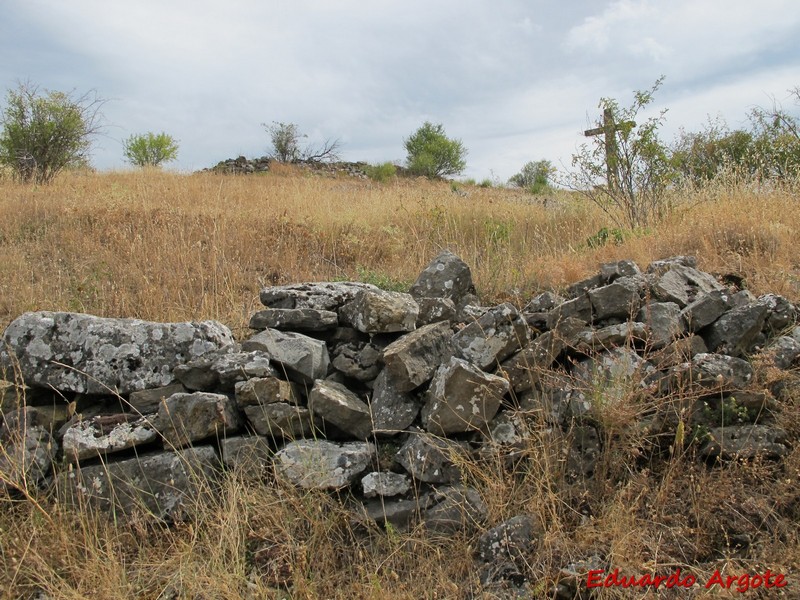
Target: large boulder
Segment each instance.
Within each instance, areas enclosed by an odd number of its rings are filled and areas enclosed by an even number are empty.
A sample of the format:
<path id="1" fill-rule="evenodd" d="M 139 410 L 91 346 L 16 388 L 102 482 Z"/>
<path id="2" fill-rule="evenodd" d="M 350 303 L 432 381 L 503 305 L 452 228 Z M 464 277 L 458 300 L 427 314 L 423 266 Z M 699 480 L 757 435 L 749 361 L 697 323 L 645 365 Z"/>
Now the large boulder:
<path id="1" fill-rule="evenodd" d="M 445 298 L 452 299 L 457 306 L 461 299 L 468 294 L 474 293 L 474 287 L 469 266 L 457 256 L 448 250 L 443 250 L 435 259 L 428 264 L 411 287 L 409 293 L 416 298 Z"/>
<path id="2" fill-rule="evenodd" d="M 111 319 L 77 313 L 55 312 L 36 312 L 24 314 L 13 321 L 3 333 L 3 348 L 0 352 L 0 365 L 9 372 L 17 366 L 26 384 L 38 387 L 51 387 L 61 392 L 100 394 L 116 393 L 126 395 L 134 391 L 168 385 L 176 381 L 173 372 L 176 366 L 233 343 L 233 335 L 227 327 L 215 321 L 172 323 L 157 323 L 131 319 Z"/>

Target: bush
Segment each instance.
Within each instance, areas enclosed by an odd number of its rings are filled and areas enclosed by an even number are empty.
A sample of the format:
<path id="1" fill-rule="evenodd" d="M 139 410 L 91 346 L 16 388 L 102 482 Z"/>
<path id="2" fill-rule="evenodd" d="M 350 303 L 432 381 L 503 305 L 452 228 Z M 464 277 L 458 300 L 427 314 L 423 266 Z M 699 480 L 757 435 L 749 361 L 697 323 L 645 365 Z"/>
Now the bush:
<path id="1" fill-rule="evenodd" d="M 555 169 L 550 161 L 546 160 L 541 160 L 534 162 L 528 162 L 519 173 L 513 176 L 509 180 L 510 184 L 527 190 L 532 194 L 540 194 L 550 189 L 550 178 L 555 173 Z"/>
<path id="2" fill-rule="evenodd" d="M 99 132 L 100 109 L 104 102 L 91 92 L 79 97 L 56 91 L 45 91 L 41 94 L 37 86 L 27 83 L 21 83 L 16 90 L 9 90 L 2 116 L 2 132 L 0 136 L 0 163 L 11 168 L 17 178 L 25 182 L 48 183 L 62 170 L 68 167 L 87 164 L 92 136 Z"/>
<path id="3" fill-rule="evenodd" d="M 163 163 L 176 160 L 178 152 L 178 145 L 175 139 L 163 132 L 158 134 L 149 133 L 143 134 L 136 134 L 129 137 L 123 144 L 125 157 L 128 162 L 136 166 L 143 167 L 151 166 L 158 167 Z"/>
<path id="4" fill-rule="evenodd" d="M 366 175 L 371 179 L 383 183 L 388 182 L 396 176 L 397 168 L 392 162 L 385 162 L 378 165 L 368 165 L 364 168 Z"/>
<path id="5" fill-rule="evenodd" d="M 463 172 L 466 166 L 465 158 L 467 151 L 460 140 L 452 140 L 447 137 L 441 124 L 434 125 L 426 121 L 417 131 L 403 142 L 407 152 L 407 165 L 411 174 L 424 176 L 430 178 L 439 178 L 449 175 L 455 175 Z"/>
<path id="6" fill-rule="evenodd" d="M 338 151 L 341 145 L 339 139 L 327 140 L 320 146 L 308 146 L 301 148 L 300 139 L 309 137 L 300 132 L 299 126 L 293 123 L 274 122 L 270 125 L 262 124 L 270 135 L 272 150 L 270 155 L 274 160 L 284 163 L 293 163 L 302 161 L 313 162 L 333 162 L 339 159 Z"/>

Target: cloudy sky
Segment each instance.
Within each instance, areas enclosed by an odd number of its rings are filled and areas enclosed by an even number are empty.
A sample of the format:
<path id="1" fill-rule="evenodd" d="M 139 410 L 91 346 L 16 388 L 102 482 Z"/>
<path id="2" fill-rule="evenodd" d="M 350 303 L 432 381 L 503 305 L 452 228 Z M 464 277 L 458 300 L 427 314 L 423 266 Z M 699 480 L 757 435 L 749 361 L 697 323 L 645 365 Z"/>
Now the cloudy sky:
<path id="1" fill-rule="evenodd" d="M 260 156 L 268 152 L 269 138 L 261 124 L 276 121 L 297 123 L 313 143 L 339 137 L 344 160 L 404 161 L 403 140 L 426 120 L 443 124 L 449 136 L 461 139 L 469 151 L 466 177 L 507 179 L 529 160 L 547 159 L 566 166 L 590 121 L 599 117 L 598 100 L 608 96 L 629 104 L 633 90 L 648 89 L 661 74 L 666 78 L 652 109 L 669 108 L 664 135 L 670 141 L 681 126 L 696 131 L 710 117 L 723 117 L 731 127 L 744 126 L 749 108 L 771 105 L 773 97 L 794 109 L 786 90 L 800 85 L 800 3 L 795 0 L 567 0 L 406 0 L 399 2 L 373 0 L 0 0 L 0 83 L 5 89 L 27 80 L 49 89 L 82 93 L 92 89 L 108 101 L 103 110 L 107 127 L 94 149 L 94 164 L 101 169 L 125 168 L 121 142 L 130 134 L 163 130 L 180 140 L 179 170 L 196 170 L 237 155 Z"/>

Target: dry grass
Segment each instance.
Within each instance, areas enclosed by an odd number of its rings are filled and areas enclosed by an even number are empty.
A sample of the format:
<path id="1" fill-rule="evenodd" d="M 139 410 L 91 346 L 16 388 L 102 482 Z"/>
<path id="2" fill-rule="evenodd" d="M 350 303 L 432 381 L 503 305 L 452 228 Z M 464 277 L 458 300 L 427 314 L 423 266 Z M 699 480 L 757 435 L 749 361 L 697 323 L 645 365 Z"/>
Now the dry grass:
<path id="1" fill-rule="evenodd" d="M 591 248 L 585 241 L 606 224 L 599 211 L 564 193 L 544 202 L 507 190 L 467 188 L 468 197 L 455 195 L 448 184 L 401 180 L 388 184 L 308 176 L 288 170 L 263 176 L 174 175 L 150 172 L 60 177 L 52 187 L 32 188 L 0 180 L 0 319 L 3 325 L 26 310 L 66 310 L 158 320 L 219 319 L 241 336 L 263 285 L 309 280 L 358 279 L 399 288 L 410 283 L 440 248 L 449 247 L 471 264 L 477 289 L 487 303 L 508 299 L 522 302 L 538 290 L 566 285 L 595 272 L 599 263 L 629 257 L 644 267 L 651 260 L 677 254 L 696 254 L 703 270 L 744 275 L 753 293 L 775 292 L 800 300 L 800 257 L 795 246 L 800 228 L 800 198 L 790 190 L 759 192 L 740 187 L 710 189 L 681 199 L 669 219 L 651 231 L 636 232 L 620 244 Z M 271 481 L 230 477 L 189 523 L 170 528 L 143 523 L 115 525 L 88 513 L 76 513 L 42 500 L 48 518 L 29 502 L 3 501 L 0 511 L 0 595 L 25 599 L 41 588 L 53 598 L 223 599 L 227 598 L 469 598 L 478 585 L 472 557 L 474 535 L 436 541 L 417 531 L 402 533 L 355 525 L 336 497 L 290 489 Z M 800 515 L 800 448 L 779 463 L 735 464 L 723 469 L 707 469 L 688 451 L 651 464 L 633 451 L 648 442 L 620 414 L 638 417 L 644 409 L 632 398 L 617 413 L 597 416 L 607 420 L 602 476 L 580 484 L 566 483 L 559 448 L 541 423 L 532 423 L 530 438 L 515 462 L 488 453 L 480 464 L 464 466 L 466 478 L 485 495 L 492 525 L 520 513 L 534 514 L 546 532 L 528 567 L 536 595 L 545 599 L 561 567 L 594 554 L 609 556 L 625 573 L 669 573 L 679 566 L 704 579 L 716 568 L 738 573 L 770 569 L 793 576 L 800 567 L 800 538 L 795 524 Z M 742 554 L 729 542 L 733 534 L 748 534 L 756 542 Z M 800 423 L 800 397 L 784 406 L 784 419 Z M 599 598 L 633 598 L 629 590 L 609 589 Z"/>

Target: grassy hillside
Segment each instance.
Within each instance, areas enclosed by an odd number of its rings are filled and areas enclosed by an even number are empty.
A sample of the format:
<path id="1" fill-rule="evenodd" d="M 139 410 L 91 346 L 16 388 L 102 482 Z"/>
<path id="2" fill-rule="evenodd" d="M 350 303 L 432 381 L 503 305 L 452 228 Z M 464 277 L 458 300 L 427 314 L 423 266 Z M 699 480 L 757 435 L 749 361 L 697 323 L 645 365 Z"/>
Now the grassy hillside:
<path id="1" fill-rule="evenodd" d="M 677 254 L 696 254 L 700 270 L 741 275 L 753 293 L 775 292 L 800 302 L 800 196 L 796 190 L 758 190 L 721 185 L 673 198 L 674 209 L 666 221 L 649 231 L 623 232 L 618 243 L 589 243 L 607 223 L 601 211 L 564 191 L 542 199 L 515 191 L 408 179 L 384 184 L 345 178 L 323 178 L 285 168 L 262 176 L 178 175 L 153 172 L 61 176 L 51 187 L 34 188 L 0 180 L 0 323 L 4 326 L 25 310 L 63 310 L 164 321 L 218 318 L 242 338 L 262 286 L 312 280 L 364 280 L 389 289 L 405 289 L 440 248 L 450 248 L 471 266 L 478 293 L 487 304 L 507 299 L 521 305 L 537 291 L 565 286 L 595 272 L 600 263 L 629 257 L 644 268 L 651 260 Z M 89 514 L 75 514 L 41 499 L 38 504 L 0 500 L 0 596 L 25 599 L 42 589 L 52 598 L 228 599 L 233 598 L 465 598 L 479 586 L 472 560 L 474 537 L 434 540 L 415 530 L 407 534 L 357 526 L 335 497 L 264 482 L 231 477 L 213 502 L 192 521 L 170 528 L 144 523 L 116 525 Z M 628 427 L 637 415 L 633 413 L 608 414 L 607 430 L 620 434 L 601 459 L 602 473 L 584 486 L 564 487 L 545 431 L 530 434 L 527 468 L 508 473 L 502 463 L 468 469 L 467 478 L 487 498 L 491 525 L 525 511 L 547 526 L 543 542 L 530 564 L 537 592 L 544 599 L 561 567 L 594 554 L 608 555 L 631 573 L 669 573 L 682 566 L 706 580 L 716 568 L 739 574 L 770 568 L 790 575 L 799 569 L 800 450 L 796 449 L 779 465 L 755 462 L 708 470 L 691 455 L 677 455 L 651 469 L 633 468 L 642 433 Z M 758 541 L 743 555 L 727 537 L 734 524 Z M 614 587 L 602 592 L 601 598 L 642 597 Z M 800 422 L 799 399 L 784 409 L 785 418 Z M 742 597 L 735 590 L 712 597 Z M 758 386 L 772 375 L 763 370 Z"/>

